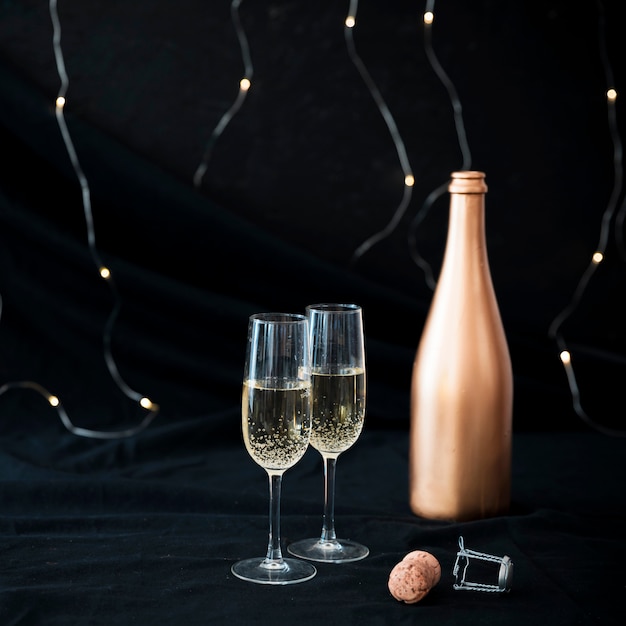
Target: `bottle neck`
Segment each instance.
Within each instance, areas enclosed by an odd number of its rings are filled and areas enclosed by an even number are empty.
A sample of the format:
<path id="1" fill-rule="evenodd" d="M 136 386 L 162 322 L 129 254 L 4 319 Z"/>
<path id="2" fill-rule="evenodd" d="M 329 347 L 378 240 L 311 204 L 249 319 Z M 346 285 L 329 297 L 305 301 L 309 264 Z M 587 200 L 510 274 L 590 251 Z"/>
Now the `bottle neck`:
<path id="1" fill-rule="evenodd" d="M 485 227 L 485 196 L 481 193 L 451 193 L 450 198 L 450 205 L 448 231 L 442 270 L 442 275 L 447 265 L 455 266 L 455 273 L 459 271 L 458 267 L 462 267 L 462 271 L 475 272 L 481 268 L 488 269 L 487 262 Z"/>

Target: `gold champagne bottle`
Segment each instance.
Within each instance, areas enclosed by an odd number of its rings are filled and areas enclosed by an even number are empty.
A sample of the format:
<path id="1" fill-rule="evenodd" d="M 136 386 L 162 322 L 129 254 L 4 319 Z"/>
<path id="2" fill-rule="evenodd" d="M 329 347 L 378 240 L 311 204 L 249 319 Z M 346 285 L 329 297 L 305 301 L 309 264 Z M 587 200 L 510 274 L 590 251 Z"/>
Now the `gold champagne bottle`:
<path id="1" fill-rule="evenodd" d="M 411 389 L 410 465 L 409 473 L 410 507 L 415 514 L 430 519 L 464 521 L 494 516 L 508 511 L 510 496 L 513 380 L 510 355 L 489 269 L 485 232 L 485 173 L 476 171 L 453 172 L 449 186 L 450 198 L 448 233 L 441 270 L 414 362 Z"/>

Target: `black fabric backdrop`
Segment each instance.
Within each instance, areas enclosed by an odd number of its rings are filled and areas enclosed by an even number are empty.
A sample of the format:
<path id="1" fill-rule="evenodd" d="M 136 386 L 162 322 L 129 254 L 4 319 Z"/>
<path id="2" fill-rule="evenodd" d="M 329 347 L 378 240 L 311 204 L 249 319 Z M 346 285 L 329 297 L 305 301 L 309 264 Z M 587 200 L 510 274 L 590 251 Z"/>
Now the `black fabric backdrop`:
<path id="1" fill-rule="evenodd" d="M 403 174 L 387 125 L 347 52 L 343 23 L 349 2 L 243 1 L 238 12 L 255 71 L 245 102 L 215 143 L 201 187 L 192 181 L 215 125 L 234 102 L 244 69 L 229 2 L 58 2 L 63 52 L 69 80 L 65 118 L 90 190 L 97 252 L 112 270 L 120 301 L 100 278 L 90 250 L 81 191 L 55 118 L 54 103 L 60 83 L 52 47 L 52 23 L 47 2 L 23 0 L 0 5 L 0 297 L 0 384 L 33 381 L 58 396 L 75 426 L 111 431 L 136 426 L 146 414 L 116 386 L 104 362 L 103 333 L 116 301 L 122 304 L 112 331 L 111 351 L 124 382 L 161 405 L 157 418 L 137 436 L 106 441 L 79 437 L 64 428 L 56 411 L 33 389 L 12 387 L 0 396 L 0 620 L 3 624 L 270 623 L 482 623 L 610 624 L 625 598 L 624 438 L 595 433 L 577 415 L 549 325 L 569 304 L 600 240 L 602 222 L 613 202 L 606 256 L 562 330 L 572 354 L 584 409 L 600 425 L 625 431 L 623 400 L 626 345 L 621 207 L 623 108 L 618 98 L 614 121 L 607 112 L 606 88 L 623 85 L 623 46 L 615 2 L 437 2 L 432 47 L 459 95 L 473 168 L 487 173 L 487 235 L 491 270 L 510 347 L 515 375 L 513 501 L 511 515 L 465 524 L 435 523 L 413 517 L 407 503 L 408 392 L 412 361 L 433 292 L 411 257 L 408 236 L 424 202 L 463 162 L 449 94 L 428 61 L 421 17 L 425 5 L 404 0 L 359 2 L 354 45 L 395 119 L 416 181 L 408 208 L 392 233 L 352 264 L 354 249 L 389 223 L 402 198 Z M 267 487 L 264 473 L 247 456 L 240 437 L 239 400 L 247 317 L 260 310 L 302 310 L 310 301 L 357 301 L 364 309 L 368 366 L 368 418 L 362 438 L 338 463 L 337 528 L 370 545 L 372 556 L 358 564 L 320 568 L 314 581 L 282 589 L 258 587 L 236 580 L 228 570 L 233 560 L 265 551 L 267 527 Z M 312 451 L 284 477 L 283 540 L 316 533 L 321 522 L 321 463 Z M 453 592 L 451 572 L 459 535 L 470 548 L 510 556 L 517 565 L 513 591 L 505 596 Z M 413 608 L 398 604 L 385 589 L 390 569 L 407 551 L 429 548 L 442 561 L 443 580 L 426 600 Z M 415 232 L 420 253 L 437 273 L 445 240 L 448 198 L 444 193 L 426 213 Z"/>

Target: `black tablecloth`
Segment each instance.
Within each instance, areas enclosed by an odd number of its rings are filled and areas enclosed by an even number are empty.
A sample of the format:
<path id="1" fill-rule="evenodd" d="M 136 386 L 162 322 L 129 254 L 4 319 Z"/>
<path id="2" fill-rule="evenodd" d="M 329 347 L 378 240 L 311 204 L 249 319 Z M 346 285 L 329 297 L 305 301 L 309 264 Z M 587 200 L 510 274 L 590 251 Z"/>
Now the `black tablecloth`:
<path id="1" fill-rule="evenodd" d="M 369 545 L 370 555 L 359 563 L 319 566 L 314 580 L 284 587 L 257 585 L 234 578 L 229 568 L 236 559 L 265 554 L 268 529 L 268 492 L 265 472 L 248 457 L 238 435 L 239 413 L 234 409 L 218 417 L 192 419 L 174 424 L 157 421 L 136 438 L 106 442 L 82 439 L 53 427 L 42 433 L 3 434 L 0 467 L 0 541 L 3 549 L 0 576 L 0 622 L 4 625 L 62 625 L 255 623 L 424 624 L 622 624 L 620 614 L 625 598 L 625 441 L 592 433 L 517 434 L 514 439 L 512 508 L 507 516 L 458 524 L 424 520 L 410 514 L 407 497 L 407 432 L 400 430 L 365 430 L 358 444 L 339 458 L 336 518 L 338 533 Z M 312 450 L 283 477 L 282 543 L 318 533 L 321 527 L 322 477 L 320 456 Z M 499 556 L 508 555 L 515 565 L 511 592 L 505 594 L 454 590 L 453 567 L 461 535 L 467 548 Z M 442 571 L 441 582 L 417 605 L 405 605 L 393 599 L 386 586 L 391 568 L 410 550 L 428 550 L 440 560 Z"/>

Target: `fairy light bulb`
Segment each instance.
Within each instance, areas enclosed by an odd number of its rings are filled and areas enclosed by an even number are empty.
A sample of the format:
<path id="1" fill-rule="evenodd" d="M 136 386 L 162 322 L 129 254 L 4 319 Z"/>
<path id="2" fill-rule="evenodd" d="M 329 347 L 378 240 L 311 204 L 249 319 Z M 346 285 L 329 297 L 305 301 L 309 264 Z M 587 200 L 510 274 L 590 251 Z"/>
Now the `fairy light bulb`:
<path id="1" fill-rule="evenodd" d="M 107 267 L 103 266 L 99 268 L 99 272 L 101 277 L 106 280 L 110 278 L 111 277 L 111 273 L 109 269 Z"/>
<path id="2" fill-rule="evenodd" d="M 251 81 L 247 78 L 243 78 L 240 82 L 240 87 L 241 91 L 248 91 L 251 85 Z"/>
<path id="3" fill-rule="evenodd" d="M 433 23 L 434 19 L 434 13 L 431 11 L 426 11 L 423 16 L 423 20 L 425 25 L 430 25 Z"/>
<path id="4" fill-rule="evenodd" d="M 349 28 L 353 28 L 354 27 L 356 23 L 356 18 L 352 15 L 350 15 L 346 17 L 345 22 L 345 26 Z"/>
<path id="5" fill-rule="evenodd" d="M 154 405 L 150 399 L 146 397 L 142 397 L 139 402 L 140 405 L 145 409 L 150 410 L 154 408 Z"/>
<path id="6" fill-rule="evenodd" d="M 617 98 L 617 92 L 614 88 L 610 88 L 607 92 L 607 99 L 612 102 L 616 100 Z"/>
<path id="7" fill-rule="evenodd" d="M 405 177 L 405 186 L 409 187 L 413 187 L 415 183 L 415 180 L 413 175 L 408 173 Z"/>
<path id="8" fill-rule="evenodd" d="M 49 403 L 52 407 L 56 407 L 60 405 L 60 401 L 58 397 L 54 395 L 50 395 L 47 399 Z"/>
<path id="9" fill-rule="evenodd" d="M 567 366 L 571 363 L 571 355 L 569 351 L 565 350 L 563 350 L 559 355 L 561 360 L 563 364 Z"/>
<path id="10" fill-rule="evenodd" d="M 602 262 L 604 258 L 602 252 L 598 251 L 593 254 L 592 258 L 592 262 L 597 265 L 598 264 Z"/>
<path id="11" fill-rule="evenodd" d="M 55 102 L 57 108 L 59 109 L 63 109 L 65 105 L 66 101 L 65 97 L 61 96 L 58 96 Z"/>

